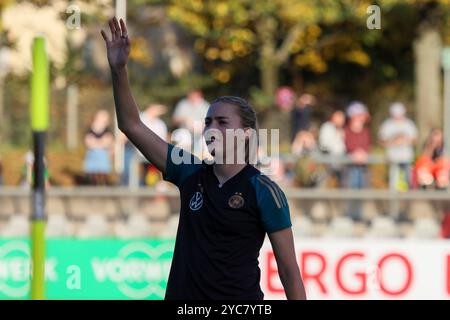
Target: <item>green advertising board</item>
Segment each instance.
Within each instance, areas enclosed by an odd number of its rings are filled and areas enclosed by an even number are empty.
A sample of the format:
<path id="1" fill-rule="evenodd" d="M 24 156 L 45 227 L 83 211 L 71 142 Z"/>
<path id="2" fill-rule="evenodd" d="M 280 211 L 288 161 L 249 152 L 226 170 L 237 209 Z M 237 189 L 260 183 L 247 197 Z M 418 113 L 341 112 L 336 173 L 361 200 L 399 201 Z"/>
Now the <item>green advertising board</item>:
<path id="1" fill-rule="evenodd" d="M 51 239 L 46 241 L 45 277 L 46 299 L 163 299 L 173 254 L 174 240 L 125 240 L 109 239 L 89 240 L 67 239 Z M 28 239 L 9 239 L 0 241 L 0 299 L 28 299 L 30 295 L 30 280 L 31 276 L 30 255 L 30 243 Z"/>

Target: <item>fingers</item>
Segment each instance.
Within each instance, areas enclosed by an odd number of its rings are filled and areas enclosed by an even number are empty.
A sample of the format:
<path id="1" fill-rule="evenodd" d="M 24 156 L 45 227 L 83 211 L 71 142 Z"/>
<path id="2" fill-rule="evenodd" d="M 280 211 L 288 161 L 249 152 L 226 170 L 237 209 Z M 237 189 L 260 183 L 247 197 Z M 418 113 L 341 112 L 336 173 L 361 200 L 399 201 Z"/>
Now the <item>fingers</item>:
<path id="1" fill-rule="evenodd" d="M 109 41 L 109 40 L 106 34 L 103 30 L 102 28 L 101 33 L 101 34 L 106 43 L 110 42 Z"/>
<path id="2" fill-rule="evenodd" d="M 112 37 L 112 41 L 116 40 L 116 33 L 114 24 L 112 20 L 109 20 L 108 22 L 110 29 Z"/>
<path id="3" fill-rule="evenodd" d="M 124 19 L 120 19 L 120 24 L 119 26 L 119 22 L 116 17 L 112 18 L 108 22 L 110 29 L 112 38 L 111 41 L 114 41 L 123 38 L 127 40 L 125 41 L 129 44 L 128 32 L 125 24 L 123 20 Z M 102 29 L 101 33 L 106 42 L 110 41 L 109 40 L 105 32 Z"/>
<path id="4" fill-rule="evenodd" d="M 128 32 L 125 24 L 123 20 L 124 19 L 120 19 L 120 24 L 122 32 L 122 36 L 125 38 L 129 37 L 128 36 Z"/>
<path id="5" fill-rule="evenodd" d="M 119 25 L 118 21 L 116 17 L 113 18 L 113 22 L 115 29 L 115 33 L 116 39 L 120 39 L 121 37 L 121 29 Z"/>

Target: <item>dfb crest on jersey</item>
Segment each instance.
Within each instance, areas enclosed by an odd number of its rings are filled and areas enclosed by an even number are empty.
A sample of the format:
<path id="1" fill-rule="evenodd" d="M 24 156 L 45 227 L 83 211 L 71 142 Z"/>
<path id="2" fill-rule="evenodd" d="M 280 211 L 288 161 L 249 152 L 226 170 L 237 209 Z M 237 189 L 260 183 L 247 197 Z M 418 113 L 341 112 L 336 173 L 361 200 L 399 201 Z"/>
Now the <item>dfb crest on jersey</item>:
<path id="1" fill-rule="evenodd" d="M 237 193 L 235 194 L 229 198 L 228 203 L 231 208 L 233 208 L 237 209 L 243 207 L 244 203 L 244 198 L 243 198 L 241 193 Z"/>

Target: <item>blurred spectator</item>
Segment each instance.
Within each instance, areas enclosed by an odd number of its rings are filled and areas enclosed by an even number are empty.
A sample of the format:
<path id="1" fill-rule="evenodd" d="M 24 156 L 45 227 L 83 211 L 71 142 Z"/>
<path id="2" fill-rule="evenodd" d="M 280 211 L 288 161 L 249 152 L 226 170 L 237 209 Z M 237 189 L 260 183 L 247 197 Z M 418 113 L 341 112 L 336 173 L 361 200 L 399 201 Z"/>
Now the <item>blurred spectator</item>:
<path id="1" fill-rule="evenodd" d="M 438 189 L 443 189 L 448 187 L 449 179 L 449 165 L 448 160 L 446 161 L 443 156 L 443 146 L 444 148 L 443 134 L 441 130 L 435 128 L 430 133 L 425 142 L 422 152 L 416 161 L 415 168 L 415 173 L 418 185 L 422 188 L 435 187 Z"/>
<path id="2" fill-rule="evenodd" d="M 21 186 L 25 187 L 29 187 L 32 186 L 33 174 L 34 156 L 32 152 L 33 151 L 27 151 L 27 152 L 24 157 L 24 163 L 22 167 L 21 176 Z"/>
<path id="3" fill-rule="evenodd" d="M 108 176 L 111 171 L 111 163 L 110 154 L 112 153 L 113 141 L 113 136 L 109 128 L 110 120 L 109 113 L 105 110 L 100 110 L 96 112 L 93 120 L 90 125 L 88 130 L 85 135 L 84 141 L 87 149 L 84 162 L 84 168 L 89 184 L 96 185 L 104 185 L 108 184 Z"/>
<path id="4" fill-rule="evenodd" d="M 450 165 L 449 160 L 443 157 L 444 145 L 443 132 L 439 129 L 436 128 L 431 130 L 431 131 L 425 142 L 422 153 L 417 158 L 414 171 L 417 185 L 423 189 L 430 188 L 443 189 L 448 188 L 449 182 Z M 444 212 L 441 223 L 441 236 L 444 238 L 450 238 L 450 211 L 447 203 L 444 202 Z"/>
<path id="5" fill-rule="evenodd" d="M 159 180 L 159 170 L 155 171 L 153 167 L 145 158 L 134 146 L 127 138 L 123 133 L 121 136 L 121 142 L 124 143 L 124 167 L 121 178 L 121 185 L 128 185 L 130 177 L 133 158 L 136 156 L 144 168 L 144 177 L 140 182 L 141 185 L 152 185 Z M 160 104 L 150 104 L 144 111 L 140 113 L 140 117 L 143 123 L 165 141 L 167 141 L 168 131 L 166 124 L 160 117 L 167 112 L 167 106 Z"/>
<path id="6" fill-rule="evenodd" d="M 3 167 L 1 159 L 1 156 L 0 159 L 0 186 L 4 185 L 3 184 Z"/>
<path id="7" fill-rule="evenodd" d="M 294 103 L 295 101 L 295 96 L 294 92 L 291 87 L 283 86 L 278 89 L 276 93 L 276 104 L 280 110 L 285 111 L 291 111 Z"/>
<path id="8" fill-rule="evenodd" d="M 204 138 L 203 137 L 199 140 L 196 148 L 200 149 L 193 149 L 192 142 L 192 135 L 187 129 L 183 128 L 179 128 L 172 131 L 170 135 L 170 142 L 178 147 L 187 151 L 193 154 L 197 157 L 202 160 L 207 158 L 211 160 L 213 159 L 209 152 Z"/>
<path id="9" fill-rule="evenodd" d="M 192 137 L 190 133 L 187 129 L 183 128 L 179 128 L 172 131 L 170 140 L 173 144 L 178 146 L 178 147 L 187 151 L 190 151 L 192 146 Z"/>
<path id="10" fill-rule="evenodd" d="M 329 120 L 323 124 L 320 128 L 319 137 L 319 146 L 321 151 L 329 155 L 334 158 L 342 158 L 345 154 L 346 151 L 344 137 L 344 132 L 345 116 L 344 112 L 340 111 L 334 111 L 331 116 Z M 333 174 L 337 180 L 339 188 L 342 186 L 342 165 L 337 163 L 331 163 L 331 169 Z"/>
<path id="11" fill-rule="evenodd" d="M 160 117 L 167 112 L 167 106 L 160 104 L 150 104 L 144 111 L 140 113 L 140 117 L 143 123 L 155 133 L 162 139 L 166 142 L 168 135 L 168 131 L 166 123 Z"/>
<path id="12" fill-rule="evenodd" d="M 163 120 L 160 117 L 167 112 L 167 106 L 160 104 L 150 104 L 145 111 L 140 114 L 141 119 L 144 124 L 161 138 L 165 141 L 167 141 L 168 135 L 168 131 L 167 126 Z M 141 165 L 144 167 L 144 177 L 141 181 L 141 185 L 154 186 L 161 178 L 160 171 L 152 164 L 139 152 L 140 157 L 139 157 Z"/>
<path id="13" fill-rule="evenodd" d="M 285 187 L 292 185 L 292 179 L 289 175 L 284 161 L 280 158 L 278 154 L 269 154 L 267 146 L 259 145 L 257 147 L 257 159 L 256 167 L 265 175 L 270 176 L 270 178 L 278 184 Z"/>
<path id="14" fill-rule="evenodd" d="M 21 178 L 21 180 L 20 185 L 24 187 L 32 187 L 34 182 L 34 156 L 33 152 L 29 150 L 30 151 L 27 151 L 24 157 L 24 163 L 22 167 Z M 45 172 L 44 170 L 45 187 L 47 188 L 50 186 L 48 169 L 47 166 L 47 162 L 45 158 L 44 157 L 44 162 Z"/>
<path id="15" fill-rule="evenodd" d="M 193 90 L 188 93 L 187 97 L 177 103 L 173 116 L 173 123 L 179 128 L 184 128 L 190 131 L 193 150 L 200 150 L 203 139 L 202 136 L 202 131 L 205 117 L 209 107 L 209 103 L 204 99 L 201 90 Z"/>
<path id="16" fill-rule="evenodd" d="M 446 212 L 443 218 L 443 220 L 441 226 L 441 236 L 446 239 L 450 239 L 450 212 Z"/>
<path id="17" fill-rule="evenodd" d="M 301 131 L 299 132 L 298 132 L 292 143 L 291 150 L 292 154 L 297 155 L 306 155 L 316 148 L 316 140 L 314 135 L 313 132 L 309 131 Z"/>
<path id="18" fill-rule="evenodd" d="M 122 145 L 123 143 L 123 168 L 120 180 L 120 184 L 124 186 L 128 185 L 130 181 L 131 170 L 131 166 L 132 160 L 135 155 L 137 151 L 133 144 L 129 141 L 125 134 L 121 132 L 119 136 L 119 140 Z"/>
<path id="19" fill-rule="evenodd" d="M 366 106 L 360 102 L 356 101 L 349 104 L 347 111 L 347 115 L 349 118 L 349 122 L 345 129 L 345 142 L 346 150 L 351 162 L 347 168 L 347 186 L 351 189 L 356 189 L 365 188 L 367 185 L 367 170 L 368 154 L 371 143 L 369 130 L 366 126 L 369 116 Z M 356 200 L 350 202 L 349 210 L 347 214 L 354 220 L 359 220 L 361 215 L 361 202 Z"/>
<path id="20" fill-rule="evenodd" d="M 173 120 L 175 124 L 179 127 L 183 127 L 191 131 L 192 131 L 195 121 L 199 121 L 203 122 L 209 107 L 208 101 L 204 100 L 201 90 L 193 90 L 188 93 L 187 97 L 178 102 L 175 108 L 173 116 Z"/>
<path id="21" fill-rule="evenodd" d="M 315 104 L 316 100 L 315 97 L 309 94 L 302 94 L 298 99 L 296 104 L 293 109 L 291 113 L 292 122 L 292 126 L 291 141 L 293 141 L 304 135 L 298 135 L 302 131 L 308 132 L 310 128 L 310 119 L 311 107 Z"/>
<path id="22" fill-rule="evenodd" d="M 386 156 L 390 164 L 389 177 L 389 182 L 391 189 L 408 190 L 410 185 L 411 177 L 410 178 L 411 165 L 414 155 L 413 146 L 417 138 L 418 133 L 414 122 L 406 117 L 406 109 L 402 103 L 396 102 L 391 105 L 389 111 L 391 117 L 384 121 L 381 126 L 379 132 L 379 138 L 381 143 L 386 149 Z"/>

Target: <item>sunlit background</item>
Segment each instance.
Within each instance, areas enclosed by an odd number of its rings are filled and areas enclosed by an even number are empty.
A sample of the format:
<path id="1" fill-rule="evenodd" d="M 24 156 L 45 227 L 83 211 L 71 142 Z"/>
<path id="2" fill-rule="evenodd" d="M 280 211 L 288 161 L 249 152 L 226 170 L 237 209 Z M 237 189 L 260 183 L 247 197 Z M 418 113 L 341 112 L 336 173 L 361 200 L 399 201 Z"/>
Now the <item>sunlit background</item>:
<path id="1" fill-rule="evenodd" d="M 109 30 L 107 20 L 115 15 L 126 19 L 132 45 L 128 67 L 131 87 L 144 123 L 166 140 L 189 150 L 203 141 L 194 133 L 195 121 L 202 121 L 210 101 L 221 95 L 239 95 L 249 100 L 257 112 L 260 128 L 279 129 L 279 155 L 271 153 L 272 147 L 260 149 L 268 165 L 260 166 L 285 192 L 289 202 L 299 264 L 309 299 L 450 299 L 450 291 L 450 33 L 450 0 L 168 0 L 24 1 L 0 0 L 0 299 L 30 299 L 30 223 L 34 157 L 30 121 L 30 105 L 33 39 L 39 34 L 45 37 L 50 69 L 49 120 L 45 152 L 46 224 L 45 298 L 52 299 L 162 299 L 164 295 L 178 221 L 179 203 L 177 187 L 162 180 L 159 171 L 146 161 L 117 128 L 108 62 L 100 29 Z M 260 254 L 261 285 L 267 299 L 285 299 L 270 244 L 266 242 Z"/>

